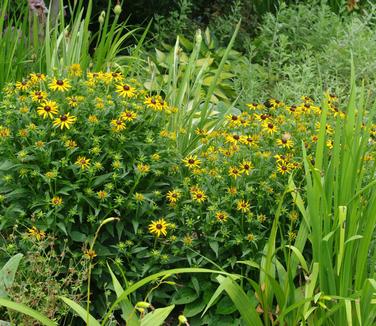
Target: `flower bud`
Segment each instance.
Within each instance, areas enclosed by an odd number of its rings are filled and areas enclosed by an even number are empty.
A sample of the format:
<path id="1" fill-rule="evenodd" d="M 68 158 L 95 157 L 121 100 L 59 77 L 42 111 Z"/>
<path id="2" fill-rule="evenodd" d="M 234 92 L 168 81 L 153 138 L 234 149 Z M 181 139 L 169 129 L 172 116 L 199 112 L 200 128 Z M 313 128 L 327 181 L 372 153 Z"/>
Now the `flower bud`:
<path id="1" fill-rule="evenodd" d="M 122 11 L 122 9 L 120 5 L 118 4 L 114 7 L 114 11 L 115 15 L 118 15 L 116 16 L 120 15 L 120 14 Z"/>
<path id="2" fill-rule="evenodd" d="M 98 21 L 100 24 L 101 26 L 104 22 L 106 13 L 104 12 L 106 11 L 102 11 L 98 19 Z"/>

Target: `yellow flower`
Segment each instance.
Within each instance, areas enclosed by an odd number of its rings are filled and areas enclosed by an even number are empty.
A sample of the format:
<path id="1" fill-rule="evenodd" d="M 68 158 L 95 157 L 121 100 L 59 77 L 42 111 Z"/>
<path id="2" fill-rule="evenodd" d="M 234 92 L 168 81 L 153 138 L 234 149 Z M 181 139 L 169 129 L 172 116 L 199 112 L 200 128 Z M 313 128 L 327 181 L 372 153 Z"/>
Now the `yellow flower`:
<path id="1" fill-rule="evenodd" d="M 124 121 L 132 121 L 137 118 L 137 114 L 135 112 L 128 110 L 124 111 L 126 112 L 121 113 L 121 119 Z"/>
<path id="2" fill-rule="evenodd" d="M 192 156 L 191 154 L 184 159 L 182 160 L 185 165 L 190 169 L 194 169 L 199 167 L 201 163 L 201 162 L 197 157 L 196 155 Z"/>
<path id="3" fill-rule="evenodd" d="M 64 146 L 70 149 L 73 149 L 77 147 L 77 143 L 73 140 L 67 140 L 66 142 L 65 140 Z"/>
<path id="4" fill-rule="evenodd" d="M 215 216 L 216 218 L 219 222 L 226 222 L 228 218 L 228 213 L 227 213 L 223 211 L 220 211 L 216 212 Z"/>
<path id="5" fill-rule="evenodd" d="M 126 126 L 123 120 L 119 119 L 115 119 L 111 121 L 112 130 L 116 132 L 119 132 L 127 128 L 126 127 Z"/>
<path id="6" fill-rule="evenodd" d="M 227 189 L 228 195 L 229 193 L 232 197 L 233 196 L 237 194 L 237 188 L 235 187 L 230 187 Z"/>
<path id="7" fill-rule="evenodd" d="M 87 158 L 83 156 L 79 156 L 76 161 L 75 164 L 81 167 L 82 170 L 87 169 L 90 165 L 90 159 L 87 159 Z"/>
<path id="8" fill-rule="evenodd" d="M 136 95 L 136 89 L 133 87 L 127 84 L 120 84 L 116 86 L 116 92 L 122 97 L 132 98 L 133 97 Z"/>
<path id="9" fill-rule="evenodd" d="M 234 179 L 235 179 L 240 176 L 241 176 L 241 173 L 239 168 L 235 167 L 229 167 L 229 168 L 228 172 L 229 176 L 234 177 Z"/>
<path id="10" fill-rule="evenodd" d="M 57 103 L 53 101 L 45 101 L 42 105 L 37 108 L 37 111 L 38 115 L 42 116 L 44 120 L 45 119 L 48 118 L 53 119 L 54 117 L 58 112 L 58 110 Z"/>
<path id="11" fill-rule="evenodd" d="M 262 124 L 263 130 L 267 132 L 269 134 L 274 134 L 277 130 L 277 129 L 276 125 L 269 121 L 270 122 L 265 122 Z"/>
<path id="12" fill-rule="evenodd" d="M 67 97 L 68 102 L 69 106 L 73 108 L 78 106 L 79 102 L 83 100 L 85 98 L 82 96 L 73 96 L 71 97 Z"/>
<path id="13" fill-rule="evenodd" d="M 248 213 L 250 210 L 250 203 L 248 201 L 244 200 L 238 200 L 237 203 L 237 210 L 242 212 L 244 213 Z"/>
<path id="14" fill-rule="evenodd" d="M 293 167 L 292 164 L 291 164 L 287 162 L 281 162 L 277 164 L 277 171 L 281 174 L 283 175 L 287 173 L 290 173 Z"/>
<path id="15" fill-rule="evenodd" d="M 138 165 L 137 163 L 137 169 L 140 173 L 141 174 L 147 174 L 150 170 L 150 166 L 146 164 L 139 163 Z"/>
<path id="16" fill-rule="evenodd" d="M 145 198 L 143 194 L 136 192 L 134 195 L 134 197 L 135 201 L 139 203 L 143 202 Z"/>
<path id="17" fill-rule="evenodd" d="M 56 127 L 60 127 L 60 129 L 66 128 L 69 129 L 71 124 L 73 124 L 78 119 L 74 116 L 71 116 L 70 113 L 65 113 L 67 114 L 63 114 L 59 117 L 54 120 L 53 125 Z"/>
<path id="18" fill-rule="evenodd" d="M 286 133 L 279 139 L 277 139 L 277 145 L 284 148 L 290 149 L 292 148 L 294 144 L 292 140 L 291 139 L 291 135 L 287 133 Z"/>
<path id="19" fill-rule="evenodd" d="M 149 225 L 148 228 L 150 233 L 155 235 L 158 237 L 162 236 L 160 235 L 166 236 L 167 234 L 167 227 L 170 225 L 162 218 L 156 221 L 152 221 Z"/>
<path id="20" fill-rule="evenodd" d="M 70 76 L 80 77 L 82 74 L 82 70 L 80 64 L 76 63 L 77 64 L 72 64 L 72 65 L 68 67 L 68 72 Z"/>
<path id="21" fill-rule="evenodd" d="M 162 109 L 162 108 L 159 104 L 159 103 L 155 97 L 146 97 L 144 103 L 145 105 L 146 103 L 147 107 L 152 109 L 156 111 L 161 111 Z"/>
<path id="22" fill-rule="evenodd" d="M 96 252 L 92 249 L 86 249 L 84 252 L 84 257 L 87 259 L 91 260 L 97 256 Z"/>
<path id="23" fill-rule="evenodd" d="M 181 196 L 181 192 L 179 190 L 175 189 L 171 191 L 168 191 L 167 195 L 166 196 L 166 197 L 170 204 L 175 204 Z"/>
<path id="24" fill-rule="evenodd" d="M 96 115 L 89 115 L 88 120 L 89 123 L 93 124 L 97 124 L 99 121 Z"/>
<path id="25" fill-rule="evenodd" d="M 30 93 L 32 100 L 35 102 L 41 102 L 45 100 L 46 100 L 47 96 L 47 93 L 43 91 L 34 91 Z"/>
<path id="26" fill-rule="evenodd" d="M 193 200 L 198 202 L 199 203 L 203 203 L 207 198 L 206 194 L 200 189 L 196 187 L 192 187 L 190 191 Z"/>
<path id="27" fill-rule="evenodd" d="M 37 82 L 46 80 L 46 76 L 44 74 L 40 73 L 31 73 L 30 76 L 30 78 L 33 83 L 37 83 Z"/>
<path id="28" fill-rule="evenodd" d="M 62 198 L 58 196 L 54 196 L 51 200 L 51 204 L 56 207 L 59 206 L 61 206 L 63 202 Z"/>
<path id="29" fill-rule="evenodd" d="M 4 127 L 0 125 L 0 138 L 6 138 L 10 137 L 11 133 L 11 130 L 8 128 Z"/>
<path id="30" fill-rule="evenodd" d="M 240 165 L 240 173 L 245 173 L 243 174 L 249 175 L 250 171 L 254 168 L 251 162 L 249 161 L 244 160 Z"/>
<path id="31" fill-rule="evenodd" d="M 55 77 L 49 85 L 49 88 L 52 90 L 56 91 L 60 91 L 64 92 L 68 90 L 68 89 L 72 87 L 67 79 L 57 79 Z"/>
<path id="32" fill-rule="evenodd" d="M 97 192 L 97 197 L 101 200 L 103 200 L 107 198 L 108 197 L 108 193 L 106 191 L 102 190 Z"/>
<path id="33" fill-rule="evenodd" d="M 30 83 L 28 81 L 22 80 L 24 81 L 18 82 L 16 84 L 16 88 L 21 91 L 25 91 L 29 89 L 30 87 Z"/>
<path id="34" fill-rule="evenodd" d="M 34 225 L 33 227 L 28 229 L 28 232 L 29 236 L 33 237 L 37 240 L 39 241 L 44 239 L 46 235 L 44 231 L 40 230 L 38 230 Z"/>

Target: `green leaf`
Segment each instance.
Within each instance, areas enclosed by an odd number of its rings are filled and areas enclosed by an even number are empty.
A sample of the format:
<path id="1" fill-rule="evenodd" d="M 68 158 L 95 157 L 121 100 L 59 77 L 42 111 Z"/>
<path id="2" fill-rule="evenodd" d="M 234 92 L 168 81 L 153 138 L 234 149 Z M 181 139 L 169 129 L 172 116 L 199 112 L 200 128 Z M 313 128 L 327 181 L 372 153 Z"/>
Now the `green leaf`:
<path id="1" fill-rule="evenodd" d="M 215 313 L 221 315 L 228 315 L 234 313 L 237 309 L 229 297 L 225 296 L 216 304 L 216 308 Z"/>
<path id="2" fill-rule="evenodd" d="M 21 253 L 20 253 L 10 258 L 0 271 L 0 297 L 6 297 L 7 295 L 6 289 L 12 286 L 13 282 L 14 282 L 15 276 L 16 273 L 20 262 L 23 256 Z"/>
<path id="3" fill-rule="evenodd" d="M 4 298 L 0 298 L 0 306 L 3 306 L 9 309 L 16 311 L 33 318 L 41 323 L 46 326 L 57 326 L 57 323 L 54 322 L 47 318 L 47 317 L 32 309 L 23 304 L 13 302 Z M 95 326 L 94 323 L 93 326 Z"/>
<path id="4" fill-rule="evenodd" d="M 221 285 L 227 293 L 235 305 L 241 315 L 245 325 L 250 326 L 264 326 L 260 318 L 256 311 L 256 310 L 250 299 L 241 287 L 229 277 L 218 276 L 217 279 Z"/>
<path id="5" fill-rule="evenodd" d="M 183 312 L 184 316 L 189 317 L 187 318 L 195 316 L 201 312 L 202 311 L 203 311 L 206 305 L 204 300 L 203 300 L 199 302 L 193 302 L 186 305 Z"/>
<path id="6" fill-rule="evenodd" d="M 78 231 L 73 231 L 70 233 L 70 237 L 71 237 L 73 241 L 80 242 L 84 242 L 87 238 L 88 237 L 84 234 Z"/>
<path id="7" fill-rule="evenodd" d="M 64 297 L 58 297 L 62 300 L 74 311 L 75 311 L 78 316 L 82 318 L 81 319 L 91 326 L 101 326 L 99 322 L 83 308 L 78 304 L 72 300 L 68 298 Z"/>
<path id="8" fill-rule="evenodd" d="M 119 304 L 122 311 L 122 317 L 124 321 L 126 321 L 128 326 L 138 326 L 141 324 L 140 323 L 135 312 L 135 309 L 128 298 L 126 296 Z M 113 272 L 112 271 L 109 265 L 107 264 L 112 279 L 113 287 L 118 298 L 123 292 L 124 291 L 120 283 Z"/>
<path id="9" fill-rule="evenodd" d="M 159 308 L 147 314 L 141 321 L 141 326 L 158 326 L 162 325 L 173 309 L 174 309 L 175 305 L 170 305 L 170 306 L 163 308 Z"/>
<path id="10" fill-rule="evenodd" d="M 210 240 L 209 245 L 214 252 L 216 256 L 216 258 L 218 258 L 218 254 L 219 246 L 217 241 L 211 241 Z"/>
<path id="11" fill-rule="evenodd" d="M 172 300 L 172 303 L 179 305 L 182 304 L 187 304 L 197 300 L 198 296 L 196 292 L 193 289 L 186 287 L 177 292 L 177 293 Z"/>

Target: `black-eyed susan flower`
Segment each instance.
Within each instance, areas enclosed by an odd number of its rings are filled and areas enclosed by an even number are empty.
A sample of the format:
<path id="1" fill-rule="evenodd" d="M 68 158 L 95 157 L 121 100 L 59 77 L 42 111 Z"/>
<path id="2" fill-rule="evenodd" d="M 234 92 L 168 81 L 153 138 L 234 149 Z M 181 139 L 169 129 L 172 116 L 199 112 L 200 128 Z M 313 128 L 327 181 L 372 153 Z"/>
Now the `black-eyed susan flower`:
<path id="1" fill-rule="evenodd" d="M 111 126 L 113 131 L 118 132 L 119 132 L 125 129 L 126 127 L 126 126 L 123 120 L 119 118 L 120 119 L 117 119 L 111 120 Z"/>
<path id="2" fill-rule="evenodd" d="M 74 149 L 78 146 L 77 145 L 76 141 L 72 140 L 69 140 L 69 139 L 65 141 L 64 146 L 69 149 Z"/>
<path id="3" fill-rule="evenodd" d="M 37 114 L 43 117 L 43 119 L 49 118 L 52 119 L 54 118 L 54 115 L 58 114 L 58 107 L 56 102 L 54 101 L 46 101 L 42 103 L 42 105 L 37 108 Z"/>
<path id="4" fill-rule="evenodd" d="M 63 202 L 62 198 L 58 196 L 54 196 L 51 200 L 51 204 L 56 207 L 59 206 L 60 206 L 64 203 Z"/>
<path id="5" fill-rule="evenodd" d="M 88 120 L 89 123 L 93 124 L 97 124 L 99 121 L 97 116 L 95 115 L 89 115 Z"/>
<path id="6" fill-rule="evenodd" d="M 291 172 L 293 167 L 291 164 L 292 163 L 285 162 L 281 162 L 277 164 L 277 171 L 281 174 L 283 175 L 287 173 L 287 174 Z"/>
<path id="7" fill-rule="evenodd" d="M 277 145 L 284 148 L 290 149 L 292 148 L 294 144 L 289 133 L 284 133 L 280 139 L 277 139 Z"/>
<path id="8" fill-rule="evenodd" d="M 235 179 L 237 179 L 237 177 L 241 176 L 241 172 L 239 168 L 237 167 L 229 167 L 228 171 L 228 175 L 234 178 Z"/>
<path id="9" fill-rule="evenodd" d="M 66 79 L 58 79 L 54 78 L 49 85 L 49 88 L 54 91 L 59 91 L 63 92 L 68 91 L 71 86 L 68 80 Z"/>
<path id="10" fill-rule="evenodd" d="M 53 125 L 56 127 L 60 127 L 60 129 L 64 129 L 65 128 L 70 129 L 70 125 L 71 125 L 76 122 L 77 118 L 75 116 L 71 116 L 70 113 L 66 113 L 61 115 L 57 118 L 54 120 Z"/>
<path id="11" fill-rule="evenodd" d="M 244 174 L 249 175 L 250 172 L 254 167 L 252 163 L 252 162 L 245 160 L 244 161 L 240 163 L 239 170 L 240 168 L 240 173 Z"/>
<path id="12" fill-rule="evenodd" d="M 237 210 L 242 212 L 243 213 L 248 213 L 250 210 L 250 203 L 247 201 L 242 199 L 237 201 Z"/>
<path id="13" fill-rule="evenodd" d="M 68 105 L 73 108 L 77 107 L 82 100 L 83 102 L 84 97 L 82 96 L 70 96 L 72 97 L 67 97 Z"/>
<path id="14" fill-rule="evenodd" d="M 166 236 L 167 234 L 167 229 L 169 224 L 162 218 L 161 219 L 154 221 L 151 222 L 148 227 L 150 233 L 155 235 L 158 237 L 162 236 L 160 235 Z"/>
<path id="15" fill-rule="evenodd" d="M 97 256 L 96 252 L 92 249 L 88 249 L 84 250 L 84 258 L 89 259 L 87 260 L 91 260 L 93 259 Z"/>
<path id="16" fill-rule="evenodd" d="M 33 83 L 37 83 L 37 82 L 46 80 L 46 75 L 42 73 L 31 73 L 30 75 L 30 79 L 32 82 Z"/>
<path id="17" fill-rule="evenodd" d="M 38 241 L 39 241 L 43 240 L 46 236 L 45 232 L 43 230 L 39 230 L 34 226 L 30 228 L 28 228 L 28 234 L 29 236 L 34 238 Z"/>
<path id="18" fill-rule="evenodd" d="M 134 112 L 129 110 L 125 110 L 127 111 L 121 113 L 121 119 L 124 121 L 132 121 L 136 119 L 137 117 L 137 113 Z"/>
<path id="19" fill-rule="evenodd" d="M 32 101 L 41 103 L 47 99 L 47 93 L 45 91 L 41 91 L 37 90 L 39 91 L 32 91 L 30 94 Z"/>
<path id="20" fill-rule="evenodd" d="M 21 91 L 25 91 L 29 89 L 31 85 L 30 84 L 28 81 L 24 80 L 22 81 L 16 82 L 16 89 L 20 90 Z"/>
<path id="21" fill-rule="evenodd" d="M 186 167 L 188 167 L 190 169 L 195 169 L 200 167 L 201 162 L 197 157 L 196 155 L 190 155 L 186 157 L 186 158 L 182 160 Z"/>
<path id="22" fill-rule="evenodd" d="M 119 95 L 119 96 L 127 98 L 131 98 L 135 96 L 136 94 L 136 89 L 133 87 L 127 84 L 120 84 L 116 86 L 116 91 Z"/>
<path id="23" fill-rule="evenodd" d="M 229 216 L 227 212 L 221 211 L 217 211 L 219 212 L 216 212 L 215 216 L 217 220 L 217 221 L 221 222 L 225 222 L 227 221 Z"/>
<path id="24" fill-rule="evenodd" d="M 230 127 L 237 127 L 241 125 L 241 119 L 238 115 L 234 114 L 230 114 L 225 117 L 226 119 L 229 123 Z"/>
<path id="25" fill-rule="evenodd" d="M 191 195 L 193 201 L 195 201 L 199 203 L 202 203 L 207 200 L 207 196 L 204 191 L 196 187 L 192 187 L 190 191 Z"/>
<path id="26" fill-rule="evenodd" d="M 181 193 L 178 189 L 174 189 L 174 190 L 168 192 L 166 196 L 167 199 L 170 204 L 176 204 L 176 203 L 179 199 L 181 197 Z"/>
<path id="27" fill-rule="evenodd" d="M 155 111 L 161 111 L 162 109 L 160 105 L 159 104 L 158 100 L 154 97 L 150 96 L 152 97 L 146 97 L 144 103 L 149 108 Z"/>
<path id="28" fill-rule="evenodd" d="M 79 156 L 74 164 L 78 166 L 83 170 L 87 169 L 90 165 L 90 159 L 89 159 L 84 156 Z"/>
<path id="29" fill-rule="evenodd" d="M 265 122 L 262 124 L 263 130 L 269 134 L 274 134 L 277 130 L 277 126 L 270 121 L 266 122 Z"/>

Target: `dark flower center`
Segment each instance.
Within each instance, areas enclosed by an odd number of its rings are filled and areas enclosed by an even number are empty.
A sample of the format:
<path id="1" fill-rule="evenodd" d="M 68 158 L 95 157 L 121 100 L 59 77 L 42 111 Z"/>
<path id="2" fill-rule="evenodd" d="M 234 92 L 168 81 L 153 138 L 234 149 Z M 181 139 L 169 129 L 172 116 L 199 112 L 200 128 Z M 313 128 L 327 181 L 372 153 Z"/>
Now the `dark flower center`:
<path id="1" fill-rule="evenodd" d="M 263 120 L 265 120 L 269 117 L 268 116 L 267 114 L 263 114 L 259 117 Z"/>
<path id="2" fill-rule="evenodd" d="M 61 122 L 62 120 L 63 122 L 68 120 L 68 117 L 66 115 L 62 115 L 60 118 Z"/>
<path id="3" fill-rule="evenodd" d="M 51 107 L 49 106 L 45 106 L 44 109 L 46 112 L 50 112 L 51 111 Z"/>
<path id="4" fill-rule="evenodd" d="M 235 114 L 234 116 L 233 114 L 232 119 L 234 121 L 238 120 L 238 118 Z"/>
<path id="5" fill-rule="evenodd" d="M 58 80 L 57 79 L 56 84 L 60 86 L 64 85 L 64 81 L 60 80 Z"/>
<path id="6" fill-rule="evenodd" d="M 284 172 L 285 170 L 286 172 L 287 168 L 286 166 L 282 166 L 281 168 Z"/>
<path id="7" fill-rule="evenodd" d="M 152 97 L 151 102 L 152 104 L 156 104 L 156 100 L 153 98 Z"/>
<path id="8" fill-rule="evenodd" d="M 235 140 L 239 140 L 241 138 L 237 135 L 235 135 L 233 137 Z"/>
<path id="9" fill-rule="evenodd" d="M 160 230 L 163 229 L 163 225 L 159 223 L 157 224 L 156 225 L 156 229 Z"/>
<path id="10" fill-rule="evenodd" d="M 123 90 L 128 91 L 130 90 L 130 87 L 128 85 L 124 85 L 123 88 Z"/>
<path id="11" fill-rule="evenodd" d="M 116 120 L 116 124 L 118 125 L 121 125 L 122 123 L 122 121 L 120 120 Z"/>
<path id="12" fill-rule="evenodd" d="M 246 164 L 242 167 L 246 170 L 248 170 L 250 168 L 248 164 Z"/>
<path id="13" fill-rule="evenodd" d="M 274 127 L 274 125 L 270 123 L 266 126 L 268 126 L 268 128 L 273 129 Z"/>
<path id="14" fill-rule="evenodd" d="M 188 162 L 190 164 L 194 164 L 195 162 L 195 160 L 193 159 L 189 159 Z"/>
<path id="15" fill-rule="evenodd" d="M 285 144 L 287 143 L 287 140 L 286 139 L 282 139 L 282 143 Z"/>
<path id="16" fill-rule="evenodd" d="M 201 197 L 202 199 L 202 194 L 197 194 L 196 197 L 200 199 Z"/>

